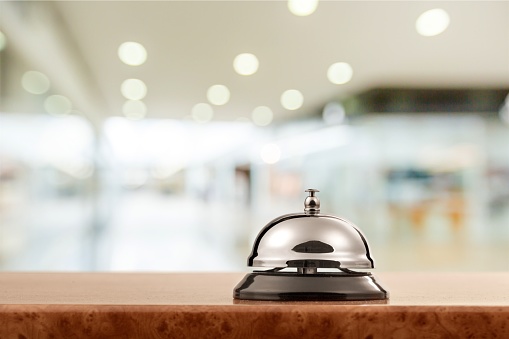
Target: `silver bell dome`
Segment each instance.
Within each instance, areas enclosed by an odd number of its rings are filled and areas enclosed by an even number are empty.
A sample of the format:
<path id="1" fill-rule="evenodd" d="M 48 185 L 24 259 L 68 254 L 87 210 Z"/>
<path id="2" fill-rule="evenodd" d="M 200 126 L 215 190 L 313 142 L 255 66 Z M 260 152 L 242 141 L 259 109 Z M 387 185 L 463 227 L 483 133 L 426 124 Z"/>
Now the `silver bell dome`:
<path id="1" fill-rule="evenodd" d="M 284 215 L 273 220 L 266 225 L 257 236 L 251 253 L 248 259 L 248 266 L 279 268 L 289 267 L 306 268 L 340 268 L 344 269 L 354 268 L 358 269 L 369 268 L 374 268 L 374 264 L 366 238 L 354 224 L 344 219 L 335 216 L 319 214 L 320 210 L 320 201 L 315 195 L 318 190 L 311 189 L 306 190 L 309 194 L 304 203 L 305 207 L 304 213 L 297 213 Z"/>

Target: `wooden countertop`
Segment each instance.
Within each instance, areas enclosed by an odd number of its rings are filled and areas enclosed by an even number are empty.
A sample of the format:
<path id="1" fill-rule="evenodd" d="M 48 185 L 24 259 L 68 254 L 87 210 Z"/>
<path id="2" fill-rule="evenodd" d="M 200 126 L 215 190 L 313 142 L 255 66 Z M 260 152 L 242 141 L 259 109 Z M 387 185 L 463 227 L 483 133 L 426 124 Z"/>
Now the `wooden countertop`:
<path id="1" fill-rule="evenodd" d="M 0 273 L 0 338 L 64 338 L 77 337 L 146 338 L 289 337 L 300 336 L 322 338 L 343 336 L 355 338 L 420 337 L 455 338 L 474 337 L 509 338 L 509 273 L 395 273 L 373 272 L 378 282 L 391 293 L 388 303 L 336 302 L 260 302 L 238 301 L 232 299 L 232 290 L 246 273 Z"/>

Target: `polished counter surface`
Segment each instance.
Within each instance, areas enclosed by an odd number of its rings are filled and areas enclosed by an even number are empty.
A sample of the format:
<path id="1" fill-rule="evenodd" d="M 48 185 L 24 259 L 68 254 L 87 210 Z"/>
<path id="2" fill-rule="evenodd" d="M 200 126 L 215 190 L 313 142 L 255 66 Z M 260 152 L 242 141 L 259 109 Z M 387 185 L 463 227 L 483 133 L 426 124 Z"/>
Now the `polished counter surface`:
<path id="1" fill-rule="evenodd" d="M 269 302 L 237 301 L 232 298 L 232 290 L 246 273 L 0 273 L 0 338 L 62 338 L 79 337 L 102 338 L 216 338 L 220 337 L 239 338 L 259 337 L 274 338 L 301 337 L 330 338 L 407 338 L 411 337 L 456 338 L 476 337 L 509 338 L 509 273 L 396 273 L 374 272 L 375 278 L 391 293 L 388 302 Z"/>

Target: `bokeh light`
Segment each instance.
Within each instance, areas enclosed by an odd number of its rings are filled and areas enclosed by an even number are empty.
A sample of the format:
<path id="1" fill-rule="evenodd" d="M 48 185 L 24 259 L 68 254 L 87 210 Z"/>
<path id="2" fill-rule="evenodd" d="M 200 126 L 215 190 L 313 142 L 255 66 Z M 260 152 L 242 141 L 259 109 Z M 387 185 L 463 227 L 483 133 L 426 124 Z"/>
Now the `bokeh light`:
<path id="1" fill-rule="evenodd" d="M 142 119 L 146 116 L 147 110 L 146 106 L 142 101 L 136 100 L 129 100 L 124 103 L 124 104 L 122 108 L 122 111 L 125 117 L 131 120 L 138 120 Z"/>
<path id="2" fill-rule="evenodd" d="M 138 79 L 127 79 L 122 83 L 121 88 L 121 92 L 123 96 L 127 99 L 132 100 L 141 100 L 146 96 L 147 92 L 147 87 L 144 82 Z"/>
<path id="3" fill-rule="evenodd" d="M 209 88 L 207 92 L 207 98 L 209 102 L 215 105 L 223 105 L 227 103 L 229 101 L 230 97 L 230 92 L 228 88 L 226 86 L 217 84 L 219 85 L 214 85 Z"/>
<path id="4" fill-rule="evenodd" d="M 345 110 L 342 104 L 335 102 L 329 102 L 331 103 L 326 104 L 322 113 L 324 121 L 328 124 L 340 124 L 344 121 L 345 117 Z"/>
<path id="5" fill-rule="evenodd" d="M 44 106 L 46 112 L 52 115 L 57 116 L 63 116 L 67 115 L 71 112 L 72 108 L 72 104 L 70 100 L 66 97 L 62 95 L 52 95 L 45 99 Z"/>
<path id="6" fill-rule="evenodd" d="M 41 94 L 45 93 L 49 90 L 50 86 L 50 81 L 46 75 L 40 72 L 36 71 L 28 71 L 23 74 L 21 82 L 23 88 L 28 92 L 32 94 Z"/>
<path id="7" fill-rule="evenodd" d="M 257 72 L 259 65 L 258 59 L 255 55 L 248 53 L 243 53 L 236 56 L 233 63 L 234 70 L 241 75 L 251 75 Z"/>
<path id="8" fill-rule="evenodd" d="M 6 47 L 7 43 L 7 39 L 3 32 L 1 30 L 0 32 L 0 51 L 1 51 Z"/>
<path id="9" fill-rule="evenodd" d="M 429 37 L 438 35 L 444 32 L 448 27 L 450 22 L 450 18 L 448 14 L 444 9 L 435 9 L 429 10 L 421 14 L 418 18 L 416 22 L 416 28 L 417 32 L 423 36 Z"/>
<path id="10" fill-rule="evenodd" d="M 254 109 L 252 113 L 252 119 L 254 123 L 255 124 L 259 126 L 266 126 L 270 124 L 272 122 L 273 118 L 273 114 L 272 110 L 268 107 L 264 106 L 259 106 Z"/>
<path id="11" fill-rule="evenodd" d="M 334 84 L 344 84 L 350 81 L 353 75 L 353 69 L 348 63 L 344 62 L 339 62 L 331 65 L 328 69 L 327 74 L 327 79 Z"/>
<path id="12" fill-rule="evenodd" d="M 146 62 L 147 56 L 147 52 L 144 46 L 139 43 L 135 42 L 124 42 L 119 46 L 118 51 L 118 55 L 121 61 L 128 65 L 135 66 L 141 65 Z"/>
<path id="13" fill-rule="evenodd" d="M 205 103 L 199 103 L 192 107 L 191 115 L 194 121 L 195 121 L 199 123 L 206 123 L 213 119 L 213 110 L 211 106 L 209 104 Z"/>
<path id="14" fill-rule="evenodd" d="M 295 110 L 300 108 L 303 104 L 304 98 L 301 92 L 295 89 L 291 89 L 284 92 L 281 97 L 280 100 L 283 107 L 288 110 Z"/>
<path id="15" fill-rule="evenodd" d="M 296 15 L 297 16 L 307 16 L 315 12 L 316 9 L 318 5 L 318 0 L 288 0 L 288 8 L 292 14 Z"/>

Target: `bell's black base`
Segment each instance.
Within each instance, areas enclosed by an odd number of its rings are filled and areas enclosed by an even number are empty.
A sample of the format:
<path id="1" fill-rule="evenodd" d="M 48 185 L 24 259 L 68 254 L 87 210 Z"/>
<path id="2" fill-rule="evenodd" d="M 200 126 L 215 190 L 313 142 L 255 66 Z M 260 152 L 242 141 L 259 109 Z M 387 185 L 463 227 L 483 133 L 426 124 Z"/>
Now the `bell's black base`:
<path id="1" fill-rule="evenodd" d="M 280 301 L 341 301 L 384 300 L 389 298 L 389 293 L 378 284 L 373 276 L 369 273 L 357 273 L 352 274 L 340 273 L 329 273 L 303 274 L 291 272 L 255 272 L 246 275 L 235 288 L 233 295 L 234 299 L 251 300 Z"/>

